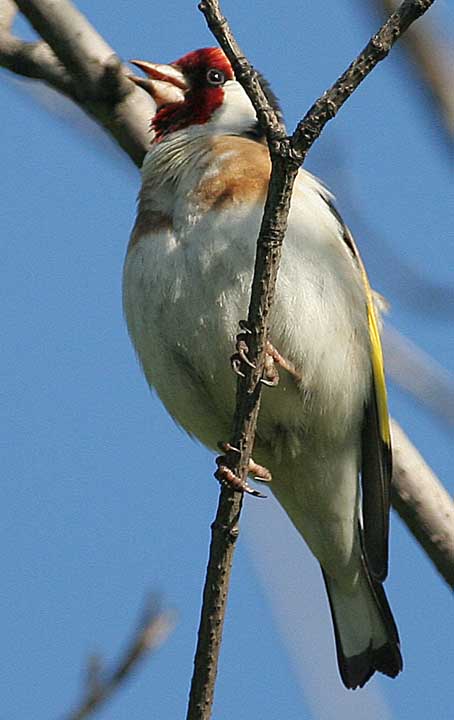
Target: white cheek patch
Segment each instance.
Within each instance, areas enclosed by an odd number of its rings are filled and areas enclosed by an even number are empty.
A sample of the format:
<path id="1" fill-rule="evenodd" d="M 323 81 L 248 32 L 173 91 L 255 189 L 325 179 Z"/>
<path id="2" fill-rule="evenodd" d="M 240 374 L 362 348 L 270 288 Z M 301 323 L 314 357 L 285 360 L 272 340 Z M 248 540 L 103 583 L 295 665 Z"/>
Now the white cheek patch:
<path id="1" fill-rule="evenodd" d="M 251 102 L 241 85 L 235 81 L 227 81 L 223 87 L 224 95 L 224 100 L 222 105 L 213 114 L 207 125 L 213 132 L 217 133 L 236 134 L 240 135 L 249 131 L 254 127 L 257 121 L 256 114 Z"/>

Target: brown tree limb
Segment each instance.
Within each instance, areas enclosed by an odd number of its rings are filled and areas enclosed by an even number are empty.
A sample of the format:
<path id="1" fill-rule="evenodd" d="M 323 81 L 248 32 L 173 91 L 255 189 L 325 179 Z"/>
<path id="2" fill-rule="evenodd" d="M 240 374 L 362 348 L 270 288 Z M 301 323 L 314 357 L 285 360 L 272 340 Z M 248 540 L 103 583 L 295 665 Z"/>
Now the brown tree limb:
<path id="1" fill-rule="evenodd" d="M 411 442 L 397 422 L 392 421 L 393 454 L 393 465 L 392 504 L 413 535 L 428 555 L 450 588 L 454 591 L 454 503 L 441 483 Z"/>
<path id="2" fill-rule="evenodd" d="M 243 53 L 234 36 L 226 19 L 222 13 L 219 2 L 210 0 L 201 0 L 198 5 L 199 9 L 204 15 L 209 28 L 227 56 L 233 68 L 235 76 L 244 88 L 252 102 L 263 130 L 267 133 L 268 140 L 286 138 L 285 128 L 273 107 L 269 103 L 263 90 L 256 72 Z"/>
<path id="3" fill-rule="evenodd" d="M 30 76 L 43 79 L 50 85 L 65 92 L 46 72 L 45 58 L 54 58 L 74 84 L 74 96 L 81 107 L 108 131 L 139 167 L 149 144 L 148 126 L 153 110 L 149 95 L 130 83 L 132 88 L 128 93 L 125 81 L 125 72 L 113 51 L 68 0 L 21 0 L 19 4 L 38 32 L 47 42 L 41 62 L 37 49 L 31 52 L 36 65 Z M 372 55 L 374 64 L 383 58 L 398 35 L 433 3 L 406 1 L 386 25 L 386 32 L 375 37 L 359 57 L 333 87 L 311 109 L 297 129 L 293 138 L 289 138 L 260 89 L 255 73 L 240 51 L 219 10 L 219 4 L 207 1 L 203 3 L 207 18 L 215 29 L 215 34 L 231 60 L 238 77 L 255 103 L 260 121 L 266 126 L 273 159 L 273 177 L 269 193 L 278 195 L 280 204 L 285 212 L 294 173 L 299 163 L 326 123 L 335 113 L 353 90 L 349 82 L 359 83 L 372 69 L 368 53 Z M 213 642 L 205 646 L 205 658 L 210 671 L 201 686 L 205 704 L 194 703 L 191 718 L 208 717 L 211 705 L 233 548 L 238 532 L 237 524 L 242 496 L 223 489 L 213 531 L 211 555 L 214 560 L 209 567 L 203 605 L 211 601 L 213 610 L 203 616 L 200 634 L 213 634 Z M 267 286 L 266 272 L 273 286 L 280 251 L 279 224 L 283 217 L 267 203 L 267 218 L 263 225 L 268 237 L 267 249 L 256 263 L 264 274 L 256 283 L 253 298 L 254 307 L 259 311 L 261 333 L 257 332 L 252 305 L 250 314 L 254 330 L 251 340 L 251 355 L 258 354 L 257 371 L 249 376 L 243 384 L 257 389 L 240 400 L 250 428 L 254 427 L 260 386 L 256 385 L 264 347 L 262 331 L 266 337 L 270 297 L 259 302 L 262 286 Z M 447 568 L 442 573 L 445 578 L 452 577 L 452 558 L 446 549 L 453 536 L 453 529 L 445 524 L 447 542 L 440 545 L 434 517 L 423 513 L 427 498 L 422 502 L 418 492 L 419 476 L 413 476 L 417 485 L 402 493 L 397 489 L 400 500 L 406 507 L 402 515 L 416 537 L 420 536 L 419 523 L 426 526 L 425 540 L 422 545 L 439 568 Z M 19 74 L 22 48 L 10 43 L 9 30 L 14 13 L 11 0 L 0 0 L 0 64 Z M 242 453 L 240 469 L 245 474 L 247 465 L 246 459 L 252 444 L 250 435 L 239 430 L 244 427 L 237 417 L 235 435 L 240 432 Z M 414 470 L 409 447 L 402 443 L 402 451 L 397 450 L 395 479 L 408 472 L 405 455 L 409 452 L 409 466 Z M 452 510 L 452 500 L 439 494 L 440 513 L 448 517 Z M 279 187 L 279 177 L 287 179 L 287 191 Z M 435 545 L 440 553 L 440 563 L 432 555 Z M 424 473 L 424 467 L 418 463 L 415 472 Z M 412 512 L 413 504 L 418 505 L 420 515 Z M 289 162 L 289 174 L 285 175 L 286 157 Z M 426 491 L 429 496 L 435 485 L 429 485 Z M 2 57 L 2 38 L 7 40 Z M 268 270 L 268 256 L 274 269 Z M 71 51 L 64 47 L 69 42 L 72 46 Z M 58 23 L 55 12 L 59 4 Z M 286 227 L 284 222 L 281 227 L 282 235 Z M 224 579 L 218 582 L 219 571 Z M 73 27 L 80 31 L 74 34 Z"/>
<path id="4" fill-rule="evenodd" d="M 139 168 L 150 144 L 149 125 L 154 109 L 150 96 L 127 79 L 127 71 L 113 50 L 69 0 L 17 0 L 18 7 L 44 41 L 37 43 L 25 43 L 11 35 L 8 24 L 0 26 L 0 65 L 18 74 L 41 80 L 75 100 L 85 112 L 108 131 Z M 3 7 L 5 15 L 9 15 L 10 0 L 0 0 L 0 21 Z"/>
<path id="5" fill-rule="evenodd" d="M 1 0 L 0 5 L 0 30 L 4 30 L 9 31 L 11 28 L 17 13 L 17 7 L 13 0 Z"/>
<path id="6" fill-rule="evenodd" d="M 42 41 L 34 42 L 25 42 L 15 37 L 6 31 L 0 30 L 0 65 L 9 70 L 26 77 L 43 81 L 73 99 L 75 98 L 75 87 L 70 76 L 59 62 L 46 43 Z"/>
<path id="7" fill-rule="evenodd" d="M 160 610 L 155 600 L 151 599 L 147 604 L 140 622 L 125 651 L 110 670 L 103 670 L 99 657 L 92 657 L 88 663 L 85 694 L 81 701 L 75 709 L 65 716 L 65 720 L 83 720 L 96 711 L 112 697 L 138 666 L 149 654 L 157 650 L 167 637 L 174 625 L 174 619 L 170 613 Z"/>
<path id="8" fill-rule="evenodd" d="M 405 0 L 333 86 L 318 99 L 298 125 L 292 137 L 287 137 L 284 126 L 267 102 L 256 73 L 242 53 L 220 8 L 218 0 L 203 0 L 198 4 L 211 30 L 232 64 L 237 78 L 243 85 L 257 112 L 258 119 L 267 136 L 272 165 L 270 183 L 258 240 L 253 282 L 248 316 L 249 342 L 248 357 L 256 368 L 246 368 L 245 378 L 239 378 L 231 444 L 240 450 L 240 456 L 233 452 L 228 455 L 227 462 L 234 473 L 245 481 L 254 440 L 261 393 L 260 379 L 263 371 L 270 316 L 293 185 L 300 164 L 328 121 L 334 117 L 340 108 L 360 83 L 388 53 L 394 43 L 409 26 L 433 4 L 433 0 Z M 235 539 L 239 536 L 238 523 L 241 510 L 241 498 L 234 491 L 223 488 L 220 494 L 217 514 L 214 522 L 206 577 L 196 653 L 188 707 L 187 720 L 209 720 L 211 713 L 217 668 Z"/>
<path id="9" fill-rule="evenodd" d="M 102 78 L 104 70 L 104 64 L 114 54 L 112 49 L 78 9 L 68 0 L 15 0 L 19 9 L 28 20 L 38 34 L 51 48 L 62 64 L 80 84 L 87 95 L 96 95 L 99 90 L 99 82 Z"/>

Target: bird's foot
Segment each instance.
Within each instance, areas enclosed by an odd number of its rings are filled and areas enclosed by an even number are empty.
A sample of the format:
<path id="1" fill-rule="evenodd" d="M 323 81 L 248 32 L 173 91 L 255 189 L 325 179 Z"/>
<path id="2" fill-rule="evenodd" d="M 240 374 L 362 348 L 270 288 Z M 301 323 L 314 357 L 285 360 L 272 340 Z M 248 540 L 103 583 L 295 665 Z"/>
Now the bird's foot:
<path id="1" fill-rule="evenodd" d="M 282 356 L 276 348 L 267 340 L 264 368 L 261 382 L 270 387 L 276 387 L 280 381 L 278 367 L 287 372 L 298 382 L 302 382 L 302 377 L 291 362 Z M 255 370 L 255 364 L 248 358 L 248 349 L 247 336 L 251 334 L 251 330 L 248 327 L 246 321 L 241 320 L 239 324 L 242 331 L 236 338 L 236 352 L 231 357 L 231 366 L 235 373 L 242 377 L 245 377 L 242 367 L 245 365 Z"/>
<path id="2" fill-rule="evenodd" d="M 265 370 L 263 382 L 268 378 L 266 374 L 267 363 L 270 369 L 271 379 L 272 379 L 273 370 L 278 379 L 277 382 L 267 383 L 268 384 L 276 385 L 279 380 L 278 372 L 275 366 L 277 365 L 283 370 L 290 374 L 297 382 L 302 383 L 302 375 L 298 372 L 293 363 L 280 354 L 278 350 L 268 341 L 267 342 L 266 349 Z"/>
<path id="3" fill-rule="evenodd" d="M 242 365 L 246 365 L 253 369 L 256 367 L 254 363 L 249 360 L 248 355 L 249 348 L 247 342 L 247 335 L 252 333 L 248 327 L 246 321 L 240 320 L 239 324 L 242 332 L 237 335 L 236 340 L 236 352 L 232 355 L 230 360 L 233 371 L 241 377 L 245 377 L 245 374 L 242 369 Z"/>
<path id="4" fill-rule="evenodd" d="M 218 468 L 215 474 L 216 479 L 223 485 L 237 491 L 250 494 L 256 497 L 266 498 L 266 496 L 251 487 L 248 482 L 238 477 L 231 469 L 228 465 L 228 461 L 227 457 L 228 453 L 239 453 L 240 451 L 229 443 L 224 442 L 220 442 L 219 447 L 225 454 L 217 457 L 216 461 Z M 271 482 L 272 476 L 269 470 L 265 467 L 258 464 L 251 458 L 249 461 L 249 466 L 248 473 L 254 476 L 254 479 L 261 482 Z"/>
<path id="5" fill-rule="evenodd" d="M 246 321 L 240 320 L 239 324 L 242 331 L 236 338 L 236 353 L 231 356 L 231 366 L 235 373 L 241 377 L 245 377 L 242 367 L 245 365 L 255 370 L 256 365 L 249 360 L 248 353 L 249 349 L 247 341 L 248 335 L 252 335 Z M 267 352 L 265 358 L 265 362 L 263 374 L 261 381 L 265 385 L 273 387 L 277 385 L 279 381 L 279 376 L 273 356 Z"/>
<path id="6" fill-rule="evenodd" d="M 280 379 L 278 370 L 276 366 L 277 364 L 275 361 L 273 356 L 268 351 L 269 342 L 267 342 L 267 349 L 265 359 L 263 374 L 261 380 L 263 384 L 269 387 L 274 387 L 278 385 Z"/>

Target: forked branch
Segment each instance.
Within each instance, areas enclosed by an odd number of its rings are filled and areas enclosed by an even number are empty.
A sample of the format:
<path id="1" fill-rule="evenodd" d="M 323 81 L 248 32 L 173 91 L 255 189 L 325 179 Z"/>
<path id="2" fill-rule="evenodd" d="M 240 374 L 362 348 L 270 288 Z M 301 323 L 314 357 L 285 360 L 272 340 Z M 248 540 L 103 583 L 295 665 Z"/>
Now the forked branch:
<path id="1" fill-rule="evenodd" d="M 260 380 L 264 361 L 268 324 L 293 182 L 299 166 L 326 123 L 333 117 L 359 84 L 386 55 L 394 43 L 410 25 L 431 6 L 433 0 L 405 0 L 335 84 L 317 100 L 290 137 L 267 101 L 254 70 L 241 51 L 216 0 L 202 0 L 200 6 L 215 36 L 231 61 L 236 74 L 254 104 L 269 141 L 273 170 L 259 239 L 248 323 L 252 331 L 249 352 L 256 365 L 238 387 L 232 445 L 241 449 L 241 456 L 232 457 L 232 469 L 245 479 L 253 442 L 261 390 Z M 17 74 L 43 81 L 71 98 L 103 127 L 139 167 L 149 146 L 149 121 L 154 109 L 149 95 L 128 80 L 126 69 L 106 42 L 69 0 L 17 0 L 17 6 L 10 0 L 0 0 L 0 65 Z M 223 489 L 221 493 L 217 515 L 212 528 L 212 539 L 188 718 L 202 720 L 210 717 L 230 571 L 242 499 L 242 495 Z M 452 586 L 454 574 L 454 531 L 452 522 L 453 506 L 451 499 L 440 491 L 437 480 L 423 464 L 414 460 L 416 451 L 399 429 L 395 430 L 395 506 L 447 582 Z M 18 6 L 42 39 L 35 43 L 26 43 L 12 34 L 11 27 Z"/>
<path id="2" fill-rule="evenodd" d="M 297 127 L 292 137 L 287 136 L 283 125 L 267 101 L 257 75 L 238 45 L 217 0 L 203 0 L 198 4 L 211 30 L 232 64 L 237 78 L 243 85 L 257 112 L 258 119 L 267 136 L 272 164 L 272 170 L 263 218 L 257 243 L 256 259 L 248 317 L 250 335 L 248 356 L 255 368 L 246 368 L 245 377 L 239 379 L 231 445 L 241 450 L 240 457 L 235 452 L 227 456 L 233 472 L 245 482 L 254 440 L 261 395 L 260 379 L 264 369 L 266 343 L 268 336 L 270 311 L 272 306 L 293 185 L 300 164 L 328 121 L 333 118 L 344 103 L 380 60 L 384 59 L 395 42 L 405 30 L 433 4 L 433 0 L 405 0 L 332 87 L 317 100 Z M 188 711 L 186 720 L 208 720 L 211 712 L 231 566 L 241 507 L 241 496 L 230 489 L 221 488 L 217 514 L 214 521 Z"/>

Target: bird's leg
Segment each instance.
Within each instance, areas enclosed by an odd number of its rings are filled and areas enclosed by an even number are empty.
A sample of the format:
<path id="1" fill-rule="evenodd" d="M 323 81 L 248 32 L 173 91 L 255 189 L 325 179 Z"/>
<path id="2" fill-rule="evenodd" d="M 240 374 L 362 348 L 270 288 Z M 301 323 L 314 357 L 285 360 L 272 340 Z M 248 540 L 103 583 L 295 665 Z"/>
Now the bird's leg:
<path id="1" fill-rule="evenodd" d="M 267 342 L 267 350 L 265 356 L 263 375 L 260 381 L 265 385 L 271 387 L 277 386 L 279 382 L 279 374 L 274 357 L 268 352 L 268 348 L 269 342 Z"/>
<path id="2" fill-rule="evenodd" d="M 247 482 L 240 479 L 231 469 L 228 465 L 228 453 L 239 453 L 240 451 L 229 443 L 224 442 L 220 442 L 219 445 L 224 454 L 215 458 L 218 468 L 215 474 L 216 479 L 223 485 L 227 486 L 237 491 L 245 492 L 254 496 L 265 498 L 266 496 L 251 487 Z M 248 473 L 254 476 L 255 480 L 263 482 L 270 482 L 272 478 L 270 471 L 265 467 L 258 464 L 251 458 L 249 461 Z"/>
<path id="3" fill-rule="evenodd" d="M 255 480 L 259 482 L 268 483 L 272 481 L 272 475 L 270 471 L 266 467 L 261 465 L 257 463 L 251 458 L 249 461 L 249 468 L 248 472 L 253 476 Z"/>
<path id="4" fill-rule="evenodd" d="M 297 382 L 302 383 L 302 375 L 296 369 L 292 362 L 283 357 L 273 345 L 267 340 L 266 350 L 265 369 L 266 371 L 267 361 L 272 369 L 273 365 L 277 365 L 291 375 Z M 274 368 L 274 372 L 279 378 L 276 368 Z M 268 379 L 266 375 L 264 379 Z M 271 384 L 278 384 L 275 382 Z"/>

